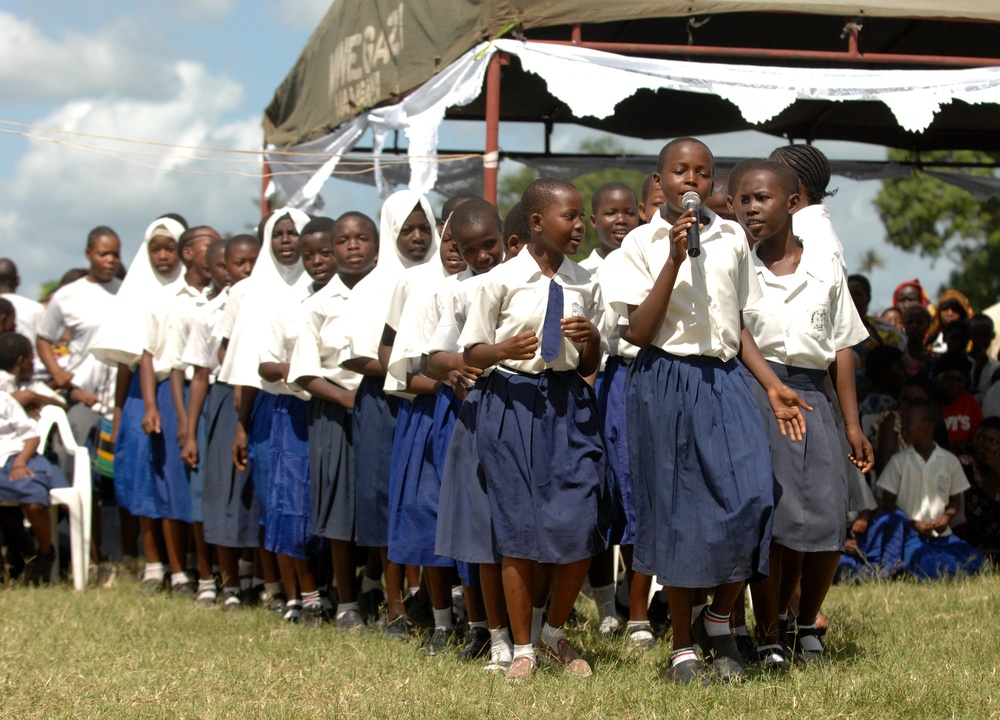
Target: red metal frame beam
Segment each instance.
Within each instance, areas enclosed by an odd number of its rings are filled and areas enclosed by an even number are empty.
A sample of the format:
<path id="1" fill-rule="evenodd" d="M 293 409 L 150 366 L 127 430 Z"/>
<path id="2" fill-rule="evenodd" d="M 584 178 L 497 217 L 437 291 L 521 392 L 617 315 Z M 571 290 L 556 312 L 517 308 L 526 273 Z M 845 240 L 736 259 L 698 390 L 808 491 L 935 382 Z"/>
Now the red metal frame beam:
<path id="1" fill-rule="evenodd" d="M 821 51 L 694 45 L 666 45 L 646 43 L 630 43 L 542 40 L 531 39 L 531 43 L 562 45 L 580 47 L 601 51 L 629 55 L 676 55 L 806 61 L 816 61 L 840 63 L 894 64 L 952 67 L 987 67 L 1000 65 L 1000 58 L 874 53 L 862 53 L 857 50 L 856 39 L 848 51 Z"/>
<path id="2" fill-rule="evenodd" d="M 491 57 L 487 68 L 485 110 L 486 136 L 484 161 L 484 199 L 496 206 L 497 200 L 499 157 L 500 90 L 501 72 L 501 53 L 496 52 Z"/>

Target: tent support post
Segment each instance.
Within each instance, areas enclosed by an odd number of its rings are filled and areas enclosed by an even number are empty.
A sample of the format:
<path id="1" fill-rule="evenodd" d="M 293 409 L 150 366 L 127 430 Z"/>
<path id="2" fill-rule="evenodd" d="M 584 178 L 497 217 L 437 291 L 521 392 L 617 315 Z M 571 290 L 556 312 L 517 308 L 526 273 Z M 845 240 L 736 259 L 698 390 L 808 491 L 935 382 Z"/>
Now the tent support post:
<path id="1" fill-rule="evenodd" d="M 269 163 L 264 159 L 262 167 L 262 175 L 261 198 L 260 206 L 261 210 L 261 216 L 265 217 L 271 212 L 270 201 L 268 197 L 267 192 L 270 180 L 270 176 Z"/>
<path id="2" fill-rule="evenodd" d="M 497 52 L 490 58 L 486 78 L 486 106 L 485 110 L 486 132 L 484 161 L 484 199 L 493 204 L 497 205 L 497 199 L 499 156 L 500 89 L 501 71 L 501 53 Z"/>

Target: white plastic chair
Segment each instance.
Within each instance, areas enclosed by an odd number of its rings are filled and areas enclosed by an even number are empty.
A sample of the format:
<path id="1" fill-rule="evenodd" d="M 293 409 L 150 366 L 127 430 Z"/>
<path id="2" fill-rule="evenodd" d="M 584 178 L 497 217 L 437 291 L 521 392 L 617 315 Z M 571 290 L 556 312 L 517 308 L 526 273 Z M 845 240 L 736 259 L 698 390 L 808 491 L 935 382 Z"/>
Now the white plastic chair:
<path id="1" fill-rule="evenodd" d="M 59 549 L 57 523 L 57 504 L 66 506 L 69 513 L 71 560 L 74 588 L 79 591 L 87 587 L 91 538 L 92 486 L 92 472 L 90 454 L 86 447 L 77 445 L 65 411 L 61 408 L 53 405 L 46 405 L 41 409 L 37 429 L 40 439 L 39 452 L 43 451 L 53 427 L 58 431 L 62 444 L 73 457 L 73 469 L 72 486 L 67 488 L 55 488 L 50 491 L 53 543 L 56 554 L 51 581 L 56 584 L 59 578 Z"/>

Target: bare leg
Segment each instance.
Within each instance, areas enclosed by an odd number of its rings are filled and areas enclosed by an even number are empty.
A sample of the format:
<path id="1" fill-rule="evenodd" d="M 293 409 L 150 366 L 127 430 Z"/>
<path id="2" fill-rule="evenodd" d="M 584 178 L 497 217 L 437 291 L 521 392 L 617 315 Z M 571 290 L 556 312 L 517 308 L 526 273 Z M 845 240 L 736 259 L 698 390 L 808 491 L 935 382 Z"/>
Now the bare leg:
<path id="1" fill-rule="evenodd" d="M 759 582 L 750 583 L 750 587 L 753 603 L 756 625 L 755 632 L 759 643 L 769 645 L 778 644 L 780 640 L 778 617 L 781 611 L 780 606 L 780 590 L 782 582 L 784 547 L 772 543 L 770 551 L 770 575 Z"/>
<path id="2" fill-rule="evenodd" d="M 490 629 L 498 629 L 507 624 L 507 613 L 501 567 L 499 564 L 479 564 L 480 580 L 484 605 Z"/>
<path id="3" fill-rule="evenodd" d="M 184 572 L 186 568 L 186 544 L 188 525 L 182 521 L 163 518 L 162 523 L 163 533 L 166 546 L 167 554 L 172 573 Z"/>
<path id="4" fill-rule="evenodd" d="M 151 564 L 160 563 L 162 557 L 159 546 L 158 532 L 161 521 L 146 517 L 140 517 L 139 520 L 143 544 L 143 551 L 146 563 Z"/>
<path id="5" fill-rule="evenodd" d="M 49 555 L 53 549 L 51 541 L 52 527 L 48 507 L 35 503 L 21 505 L 24 513 L 31 525 L 32 531 L 37 541 L 39 554 L 45 556 Z"/>
<path id="6" fill-rule="evenodd" d="M 556 566 L 551 604 L 549 610 L 547 623 L 550 627 L 558 628 L 564 625 L 573 607 L 589 569 L 591 558 L 586 558 L 572 563 Z"/>
<path id="7" fill-rule="evenodd" d="M 739 581 L 718 586 L 715 590 L 710 610 L 717 615 L 722 616 L 730 614 L 737 598 L 739 597 L 745 585 L 745 581 Z"/>
<path id="8" fill-rule="evenodd" d="M 223 587 L 239 587 L 239 562 L 241 551 L 238 549 L 221 546 L 216 546 L 217 550 L 222 578 Z"/>
<path id="9" fill-rule="evenodd" d="M 533 576 L 538 564 L 531 560 L 504 557 L 502 564 L 503 587 L 514 643 L 518 645 L 527 645 L 531 643 L 532 595 Z"/>
<path id="10" fill-rule="evenodd" d="M 403 599 L 404 566 L 393 562 L 388 559 L 388 547 L 379 548 L 381 554 L 386 586 L 387 608 L 387 616 L 390 621 L 397 617 L 406 615 Z"/>
<path id="11" fill-rule="evenodd" d="M 535 563 L 532 576 L 531 593 L 531 599 L 534 607 L 543 607 L 547 606 L 551 592 L 555 570 L 555 566 L 551 564 L 547 564 Z"/>
<path id="12" fill-rule="evenodd" d="M 334 576 L 336 580 L 338 603 L 351 603 L 355 601 L 355 594 L 354 590 L 355 580 L 354 555 L 354 545 L 351 541 L 337 540 L 331 540 L 331 551 Z"/>
<path id="13" fill-rule="evenodd" d="M 281 581 L 280 573 L 276 556 L 262 547 L 256 548 L 256 555 L 260 562 L 261 569 L 265 583 L 275 583 Z"/>
<path id="14" fill-rule="evenodd" d="M 693 647 L 693 641 L 691 633 L 692 615 L 692 593 L 691 588 L 666 587 L 667 597 L 670 608 L 674 651 L 685 648 Z"/>
<path id="15" fill-rule="evenodd" d="M 819 552 L 807 554 L 803 563 L 801 581 L 801 596 L 797 622 L 801 625 L 811 625 L 815 623 L 823 602 L 832 584 L 840 559 L 840 552 Z"/>
<path id="16" fill-rule="evenodd" d="M 476 587 L 470 586 L 463 582 L 462 587 L 465 600 L 468 619 L 469 623 L 482 622 L 487 620 L 487 616 L 481 587 Z"/>
<path id="17" fill-rule="evenodd" d="M 294 564 L 300 590 L 303 594 L 308 593 L 315 592 L 317 588 L 312 561 L 308 559 L 293 559 Z"/>
<path id="18" fill-rule="evenodd" d="M 789 612 L 789 617 L 797 616 L 799 588 L 802 573 L 804 553 L 792 550 L 788 548 L 782 548 L 781 567 L 781 577 L 779 595 L 779 613 Z"/>
<path id="19" fill-rule="evenodd" d="M 285 591 L 287 601 L 293 601 L 298 599 L 298 586 L 295 560 L 289 556 L 281 553 L 274 554 Z"/>
<path id="20" fill-rule="evenodd" d="M 433 567 L 424 568 L 427 585 L 432 605 L 435 610 L 444 610 L 452 607 L 451 583 L 451 568 Z"/>
<path id="21" fill-rule="evenodd" d="M 211 557 L 212 547 L 205 542 L 204 533 L 204 524 L 200 522 L 193 523 L 193 532 L 197 554 L 197 561 L 200 580 L 207 580 L 212 578 L 211 565 Z"/>
<path id="22" fill-rule="evenodd" d="M 603 587 L 611 584 L 615 582 L 615 569 L 613 563 L 614 557 L 613 546 L 609 546 L 606 550 L 592 558 L 589 566 L 588 575 L 591 587 Z"/>

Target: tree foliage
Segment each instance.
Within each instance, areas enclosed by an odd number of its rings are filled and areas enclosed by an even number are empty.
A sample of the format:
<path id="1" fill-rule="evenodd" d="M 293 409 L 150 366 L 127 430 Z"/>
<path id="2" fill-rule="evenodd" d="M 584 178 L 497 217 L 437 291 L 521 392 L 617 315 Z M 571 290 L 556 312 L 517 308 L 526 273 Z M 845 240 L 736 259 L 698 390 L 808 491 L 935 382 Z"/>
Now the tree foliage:
<path id="1" fill-rule="evenodd" d="M 602 171 L 589 173 L 572 178 L 566 178 L 580 190 L 585 206 L 585 213 L 588 219 L 586 223 L 586 234 L 575 259 L 579 260 L 585 258 L 598 244 L 596 233 L 589 220 L 592 194 L 603 184 L 617 181 L 626 183 L 636 192 L 637 198 L 641 200 L 640 194 L 645 175 L 637 171 L 609 168 Z M 498 184 L 498 207 L 503 217 L 519 199 L 525 187 L 538 177 L 537 173 L 529 167 L 522 166 L 517 170 L 501 174 Z M 624 155 L 629 153 L 625 147 L 612 138 L 596 138 L 582 141 L 578 148 L 581 153 L 604 155 Z"/>
<path id="2" fill-rule="evenodd" d="M 974 308 L 981 309 L 997 301 L 1000 296 L 1000 222 L 1000 197 L 980 203 L 969 192 L 918 171 L 903 178 L 886 180 L 873 202 L 886 229 L 886 241 L 903 249 L 933 258 L 945 256 L 954 261 L 959 268 L 950 275 L 949 286 L 958 289 L 968 297 Z M 919 161 L 929 164 L 933 162 L 990 163 L 1000 161 L 1000 154 L 966 151 L 943 151 L 922 154 Z M 889 161 L 913 160 L 912 153 L 890 149 Z M 983 168 L 964 172 L 993 177 L 994 170 Z"/>

